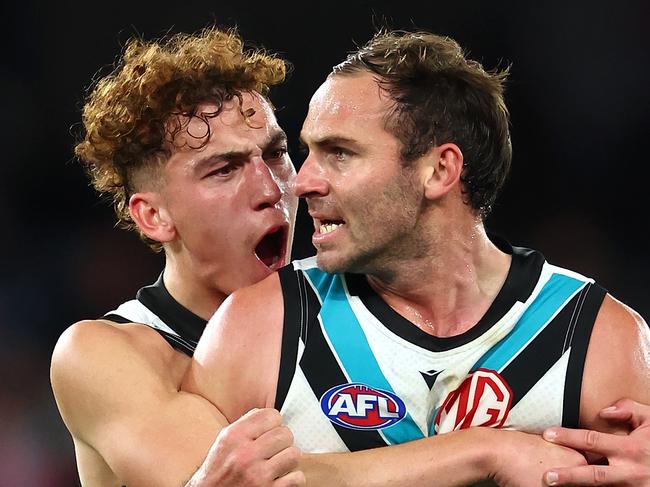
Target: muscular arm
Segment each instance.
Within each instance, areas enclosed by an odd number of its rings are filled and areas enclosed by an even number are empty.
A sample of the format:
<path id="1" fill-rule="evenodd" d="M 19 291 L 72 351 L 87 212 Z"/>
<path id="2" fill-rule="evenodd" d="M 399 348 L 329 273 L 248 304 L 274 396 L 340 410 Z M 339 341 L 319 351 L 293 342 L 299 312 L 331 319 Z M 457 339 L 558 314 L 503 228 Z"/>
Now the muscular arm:
<path id="1" fill-rule="evenodd" d="M 274 407 L 280 359 L 284 308 L 278 275 L 274 274 L 259 283 L 237 291 L 228 297 L 210 320 L 197 346 L 190 366 L 183 380 L 182 389 L 202 396 L 216 406 L 230 422 L 235 420 L 252 408 Z"/>
<path id="2" fill-rule="evenodd" d="M 311 455 L 305 457 L 301 466 L 307 478 L 307 486 L 378 487 L 445 487 L 466 486 L 485 479 L 492 479 L 502 487 L 540 487 L 543 472 L 553 465 L 574 466 L 586 464 L 584 457 L 572 450 L 545 443 L 538 435 L 488 428 L 471 428 L 399 445 L 351 453 Z"/>
<path id="3" fill-rule="evenodd" d="M 75 324 L 62 335 L 54 351 L 51 370 L 52 385 L 61 414 L 74 439 L 81 480 L 84 486 L 102 485 L 157 486 L 177 487 L 184 484 L 200 465 L 225 420 L 209 402 L 199 396 L 177 391 L 186 362 L 173 359 L 174 351 L 163 343 L 157 333 L 141 325 L 129 325 L 121 329 L 103 321 L 87 321 Z"/>
<path id="4" fill-rule="evenodd" d="M 622 303 L 607 295 L 601 307 L 595 323 L 586 357 L 581 394 L 580 423 L 582 427 L 605 432 L 629 432 L 618 424 L 607 421 L 599 415 L 600 410 L 613 404 L 623 398 L 629 398 L 644 404 L 650 404 L 650 341 L 647 324 L 640 315 Z"/>
<path id="5" fill-rule="evenodd" d="M 607 295 L 598 315 L 590 341 L 585 366 L 581 400 L 581 426 L 587 429 L 573 430 L 565 428 L 553 428 L 545 432 L 544 436 L 553 442 L 589 452 L 596 457 L 606 457 L 608 465 L 593 465 L 576 468 L 555 468 L 547 473 L 546 479 L 549 485 L 609 485 L 641 487 L 650 485 L 650 454 L 648 447 L 650 408 L 646 405 L 650 403 L 650 343 L 648 327 L 644 320 L 633 310 Z M 644 404 L 628 400 L 623 397 L 633 399 Z"/>

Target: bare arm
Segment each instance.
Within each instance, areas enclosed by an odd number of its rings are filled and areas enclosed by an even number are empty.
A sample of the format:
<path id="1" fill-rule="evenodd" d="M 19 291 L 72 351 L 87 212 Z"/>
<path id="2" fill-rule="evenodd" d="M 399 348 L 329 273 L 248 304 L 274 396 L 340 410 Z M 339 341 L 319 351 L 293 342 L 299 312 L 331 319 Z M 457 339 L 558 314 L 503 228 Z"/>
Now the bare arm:
<path id="1" fill-rule="evenodd" d="M 337 454 L 309 455 L 305 457 L 301 466 L 306 475 L 308 486 L 327 486 L 404 487 L 417 486 L 446 487 L 465 486 L 486 479 L 492 479 L 503 487 L 540 487 L 543 472 L 552 465 L 574 466 L 586 464 L 584 457 L 572 450 L 545 443 L 540 436 L 517 432 L 487 428 L 470 428 L 405 444 L 353 453 Z"/>
<path id="2" fill-rule="evenodd" d="M 301 474 L 296 471 L 299 453 L 291 448 L 292 440 L 290 432 L 283 427 L 278 413 L 271 410 L 255 411 L 224 429 L 225 419 L 208 401 L 196 395 L 177 391 L 180 381 L 189 361 L 175 352 L 152 330 L 141 325 L 114 326 L 107 322 L 87 321 L 72 326 L 61 337 L 53 354 L 51 376 L 53 389 L 63 418 L 74 438 L 81 481 L 84 486 L 159 486 L 181 487 L 191 478 L 188 487 L 237 486 L 252 472 L 256 474 L 254 480 L 245 484 L 253 486 L 287 486 L 302 485 Z"/>
<path id="3" fill-rule="evenodd" d="M 234 421 L 253 408 L 273 407 L 279 371 L 284 306 L 278 276 L 274 274 L 257 284 L 237 291 L 228 297 L 209 321 L 194 354 L 192 362 L 183 380 L 182 389 L 202 396 L 216 406 L 229 421 Z"/>
<path id="4" fill-rule="evenodd" d="M 546 474 L 547 485 L 610 485 L 643 487 L 650 486 L 650 432 L 650 393 L 650 342 L 647 323 L 633 310 L 607 295 L 599 313 L 590 342 L 585 367 L 581 404 L 581 425 L 587 429 L 573 430 L 562 428 L 553 428 L 546 431 L 544 436 L 550 441 L 588 452 L 594 456 L 607 458 L 609 465 L 594 465 L 570 469 L 554 469 Z M 634 399 L 620 400 L 624 397 Z"/>
<path id="5" fill-rule="evenodd" d="M 114 481 L 136 486 L 178 486 L 184 484 L 201 464 L 209 448 L 225 421 L 218 411 L 202 398 L 186 393 L 179 394 L 171 378 L 173 371 L 164 373 L 173 352 L 170 348 L 167 355 L 160 353 L 160 336 L 140 325 L 129 325 L 128 332 L 102 321 L 87 321 L 75 324 L 62 335 L 54 351 L 51 370 L 52 385 L 61 414 L 77 445 L 93 451 L 104 460 L 115 475 Z M 83 485 L 96 485 L 97 469 L 95 465 L 80 464 L 80 474 Z"/>
<path id="6" fill-rule="evenodd" d="M 628 428 L 610 422 L 599 415 L 601 409 L 610 406 L 622 398 L 629 398 L 644 404 L 650 404 L 650 336 L 647 324 L 640 315 L 622 303 L 607 295 L 602 305 L 596 320 L 587 352 L 581 394 L 580 423 L 581 427 L 606 432 L 628 432 Z"/>

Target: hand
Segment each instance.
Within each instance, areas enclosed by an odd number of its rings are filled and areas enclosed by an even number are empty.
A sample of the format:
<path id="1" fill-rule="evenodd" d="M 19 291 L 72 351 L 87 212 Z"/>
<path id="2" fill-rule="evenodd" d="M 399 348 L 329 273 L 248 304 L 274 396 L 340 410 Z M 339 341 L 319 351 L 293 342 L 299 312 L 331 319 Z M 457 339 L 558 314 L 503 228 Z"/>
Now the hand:
<path id="1" fill-rule="evenodd" d="M 613 485 L 621 487 L 650 487 L 650 407 L 628 399 L 619 400 L 614 406 L 600 410 L 599 416 L 610 421 L 627 423 L 633 430 L 629 435 L 621 435 L 602 433 L 596 431 L 564 428 L 552 428 L 544 432 L 544 438 L 554 443 L 593 453 L 607 458 L 609 465 L 592 465 L 573 468 L 554 468 L 544 474 L 546 485 L 563 486 L 576 486 Z"/>
<path id="2" fill-rule="evenodd" d="M 499 439 L 498 446 L 493 453 L 495 457 L 495 468 L 493 474 L 489 476 L 501 487 L 543 487 L 543 473 L 552 466 L 559 465 L 569 467 L 576 467 L 588 464 L 584 456 L 572 449 L 546 442 L 540 435 L 523 433 L 514 431 L 500 430 L 504 433 Z"/>
<path id="3" fill-rule="evenodd" d="M 303 472 L 297 469 L 301 453 L 293 444 L 293 436 L 289 429 L 282 425 L 282 418 L 276 409 L 253 409 L 221 431 L 209 451 L 205 461 L 185 487 L 207 487 L 211 486 L 228 487 L 301 487 L 307 484 Z"/>

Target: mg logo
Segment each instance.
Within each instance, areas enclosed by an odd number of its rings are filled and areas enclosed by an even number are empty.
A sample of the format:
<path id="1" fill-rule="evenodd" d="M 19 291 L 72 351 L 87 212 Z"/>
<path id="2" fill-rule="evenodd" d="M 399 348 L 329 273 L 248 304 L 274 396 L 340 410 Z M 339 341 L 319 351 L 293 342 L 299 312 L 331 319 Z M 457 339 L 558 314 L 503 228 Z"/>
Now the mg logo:
<path id="1" fill-rule="evenodd" d="M 449 394 L 441 406 L 435 419 L 435 433 L 443 433 L 468 428 L 472 426 L 499 427 L 503 426 L 510 410 L 512 399 L 512 391 L 506 382 L 496 371 L 487 369 L 479 369 L 469 375 L 457 389 Z"/>

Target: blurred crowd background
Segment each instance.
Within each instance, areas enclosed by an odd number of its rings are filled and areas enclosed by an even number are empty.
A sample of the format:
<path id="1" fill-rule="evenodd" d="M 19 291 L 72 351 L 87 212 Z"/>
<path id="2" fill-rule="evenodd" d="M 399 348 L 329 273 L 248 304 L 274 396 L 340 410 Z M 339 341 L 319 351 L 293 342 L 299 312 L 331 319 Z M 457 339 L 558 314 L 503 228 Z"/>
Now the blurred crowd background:
<path id="1" fill-rule="evenodd" d="M 187 0 L 183 2 L 122 1 L 3 2 L 0 11 L 4 49 L 0 66 L 1 127 L 0 212 L 2 226 L 0 288 L 0 486 L 77 486 L 72 442 L 58 415 L 49 386 L 49 358 L 57 338 L 66 327 L 79 319 L 97 317 L 134 295 L 138 288 L 155 280 L 163 262 L 132 235 L 116 229 L 111 208 L 94 193 L 72 152 L 85 91 L 95 76 L 108 73 L 127 39 L 135 34 L 150 39 L 171 32 L 191 32 L 213 23 L 224 26 L 238 25 L 243 38 L 277 52 L 292 61 L 295 69 L 288 82 L 271 93 L 280 123 L 289 133 L 296 167 L 303 161 L 295 143 L 311 94 L 335 64 L 357 44 L 363 44 L 380 24 L 403 29 L 422 28 L 453 37 L 488 68 L 513 66 L 506 97 L 512 118 L 514 166 L 507 186 L 488 221 L 488 227 L 518 245 L 539 248 L 549 260 L 595 278 L 621 300 L 650 318 L 646 279 L 650 269 L 646 233 L 649 186 L 647 176 L 650 97 L 650 3 L 640 0 L 561 2 L 476 1 L 380 2 L 230 2 Z M 301 208 L 294 257 L 310 255 L 311 224 Z"/>

